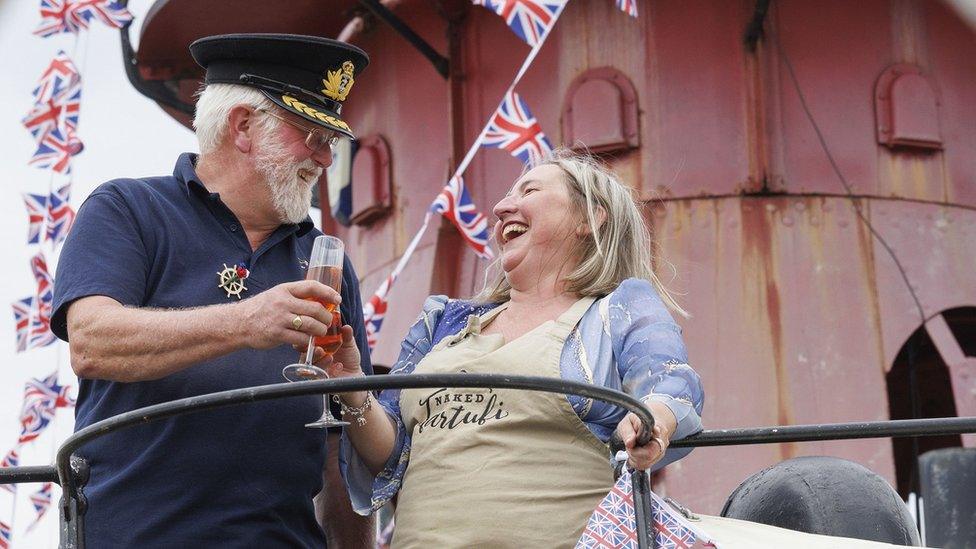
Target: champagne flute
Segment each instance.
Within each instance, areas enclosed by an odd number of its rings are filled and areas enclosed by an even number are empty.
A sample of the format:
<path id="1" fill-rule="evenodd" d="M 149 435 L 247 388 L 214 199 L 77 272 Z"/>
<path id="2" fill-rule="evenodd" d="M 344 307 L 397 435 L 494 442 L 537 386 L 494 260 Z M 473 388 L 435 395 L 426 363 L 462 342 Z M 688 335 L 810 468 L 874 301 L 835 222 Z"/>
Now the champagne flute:
<path id="1" fill-rule="evenodd" d="M 283 377 L 292 382 L 329 378 L 326 371 L 312 364 L 313 353 L 316 346 L 320 346 L 328 357 L 336 352 L 342 343 L 341 329 L 342 321 L 340 311 L 333 303 L 322 303 L 332 314 L 332 321 L 325 336 L 309 336 L 305 362 L 287 365 L 282 371 Z M 320 281 L 340 293 L 341 287 L 344 250 L 344 244 L 340 239 L 332 236 L 321 235 L 315 239 L 309 261 L 306 279 Z M 322 428 L 334 426 L 344 426 L 350 424 L 334 417 L 329 406 L 329 395 L 323 395 L 323 412 L 321 418 L 304 426 Z"/>

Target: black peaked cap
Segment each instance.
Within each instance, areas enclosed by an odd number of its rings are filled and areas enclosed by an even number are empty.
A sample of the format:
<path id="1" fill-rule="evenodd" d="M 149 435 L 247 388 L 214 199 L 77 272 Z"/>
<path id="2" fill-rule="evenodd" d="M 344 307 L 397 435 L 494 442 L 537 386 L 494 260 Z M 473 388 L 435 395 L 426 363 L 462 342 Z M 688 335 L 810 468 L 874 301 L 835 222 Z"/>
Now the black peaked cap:
<path id="1" fill-rule="evenodd" d="M 190 51 L 196 62 L 206 69 L 205 84 L 223 83 L 244 85 L 256 88 L 277 105 L 311 122 L 337 131 L 354 138 L 351 128 L 341 117 L 342 106 L 354 85 L 355 79 L 369 63 L 368 55 L 361 49 L 343 42 L 319 37 L 287 34 L 225 34 L 196 39 L 190 46 Z"/>

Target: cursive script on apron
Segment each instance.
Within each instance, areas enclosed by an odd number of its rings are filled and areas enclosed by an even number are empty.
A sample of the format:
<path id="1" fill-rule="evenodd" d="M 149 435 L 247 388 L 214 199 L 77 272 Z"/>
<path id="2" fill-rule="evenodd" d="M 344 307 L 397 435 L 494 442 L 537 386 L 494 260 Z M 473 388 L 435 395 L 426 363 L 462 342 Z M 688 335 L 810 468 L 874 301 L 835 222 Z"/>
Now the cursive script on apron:
<path id="1" fill-rule="evenodd" d="M 504 410 L 504 402 L 499 400 L 493 389 L 489 389 L 483 393 L 451 393 L 445 388 L 436 391 L 419 400 L 419 405 L 423 407 L 426 412 L 426 419 L 419 424 L 418 428 L 421 433 L 426 427 L 445 429 L 454 429 L 461 425 L 470 424 L 482 425 L 492 420 L 501 420 L 510 414 Z"/>

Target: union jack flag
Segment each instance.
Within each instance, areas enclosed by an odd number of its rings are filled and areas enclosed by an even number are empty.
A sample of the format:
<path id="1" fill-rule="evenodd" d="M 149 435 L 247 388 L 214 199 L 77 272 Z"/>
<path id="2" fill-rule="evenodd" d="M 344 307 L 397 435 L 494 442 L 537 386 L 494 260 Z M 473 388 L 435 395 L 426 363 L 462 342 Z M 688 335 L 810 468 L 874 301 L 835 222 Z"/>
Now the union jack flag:
<path id="1" fill-rule="evenodd" d="M 72 33 L 77 34 L 80 30 L 87 29 L 87 21 L 76 12 L 74 0 L 41 0 L 40 5 L 41 21 L 37 29 L 32 32 L 36 35 L 46 37 L 60 33 Z"/>
<path id="2" fill-rule="evenodd" d="M 40 435 L 53 419 L 57 408 L 69 408 L 75 406 L 75 400 L 68 395 L 69 385 L 62 386 L 57 383 L 57 371 L 43 380 L 33 378 L 25 384 L 24 400 L 21 413 L 21 432 L 18 443 L 22 444 L 32 441 Z"/>
<path id="3" fill-rule="evenodd" d="M 636 522 L 630 469 L 626 469 L 618 479 L 608 495 L 600 503 L 593 512 L 575 549 L 636 549 L 638 545 L 636 531 Z M 697 531 L 667 503 L 651 493 L 654 533 L 657 549 L 692 549 L 697 541 L 707 547 L 719 548 L 717 544 L 702 533 Z"/>
<path id="4" fill-rule="evenodd" d="M 564 7 L 568 0 L 473 0 L 474 4 L 486 7 L 503 18 L 515 34 L 531 46 L 539 44 L 552 27 L 560 10 Z"/>
<path id="5" fill-rule="evenodd" d="M 1 520 L 0 521 L 0 549 L 9 549 L 12 538 L 12 530 L 10 526 Z"/>
<path id="6" fill-rule="evenodd" d="M 638 17 L 637 0 L 615 0 L 618 8 L 634 18 Z"/>
<path id="7" fill-rule="evenodd" d="M 470 247 L 483 259 L 490 259 L 494 256 L 492 251 L 487 245 L 489 235 L 487 217 L 479 212 L 472 200 L 461 176 L 454 176 L 431 204 L 430 211 L 434 213 L 440 213 L 454 224 L 460 232 Z"/>
<path id="8" fill-rule="evenodd" d="M 396 279 L 396 272 L 387 277 L 377 290 L 364 305 L 363 310 L 368 345 L 371 352 L 375 346 L 377 341 L 378 332 L 380 331 L 388 307 L 387 298 L 389 291 Z"/>
<path id="9" fill-rule="evenodd" d="M 31 502 L 37 514 L 34 520 L 28 528 L 28 531 L 38 524 L 49 508 L 52 502 L 52 483 L 48 482 L 43 484 L 41 489 L 30 495 Z"/>
<path id="10" fill-rule="evenodd" d="M 66 237 L 75 217 L 75 213 L 69 204 L 70 194 L 70 184 L 67 184 L 51 193 L 47 202 L 47 228 L 46 232 L 47 240 L 52 241 L 56 244 L 63 242 Z"/>
<path id="11" fill-rule="evenodd" d="M 28 348 L 29 328 L 31 320 L 31 312 L 33 308 L 34 301 L 34 297 L 28 297 L 12 303 L 14 314 L 16 333 L 16 352 L 23 352 Z"/>
<path id="12" fill-rule="evenodd" d="M 64 132 L 56 128 L 45 134 L 39 143 L 38 148 L 28 163 L 42 169 L 49 169 L 57 173 L 66 174 L 70 173 L 70 161 L 72 156 L 81 152 L 83 145 L 69 128 Z"/>
<path id="13" fill-rule="evenodd" d="M 80 0 L 76 2 L 77 7 L 76 10 L 87 22 L 95 19 L 112 28 L 121 28 L 129 23 L 133 20 L 132 14 L 119 2 L 111 0 Z"/>
<path id="14" fill-rule="evenodd" d="M 22 122 L 35 138 L 38 148 L 29 162 L 43 168 L 49 168 L 61 173 L 67 173 L 70 169 L 70 157 L 81 152 L 83 144 L 76 134 L 79 121 L 82 88 L 80 75 L 72 61 L 63 51 L 59 51 L 39 79 L 38 85 L 33 91 L 34 105 Z"/>
<path id="15" fill-rule="evenodd" d="M 60 33 L 77 33 L 82 30 L 86 30 L 93 19 L 97 19 L 109 26 L 115 28 L 121 28 L 132 20 L 132 14 L 118 2 L 110 0 L 41 0 L 40 5 L 41 22 L 38 28 L 34 31 L 35 35 L 45 37 Z"/>
<path id="16" fill-rule="evenodd" d="M 42 102 L 36 103 L 32 109 L 22 121 L 23 124 L 34 137 L 36 142 L 40 142 L 51 131 L 58 129 L 66 133 L 72 133 L 77 130 L 79 118 L 81 98 L 81 89 L 79 85 L 77 88 L 66 88 L 52 98 Z"/>
<path id="17" fill-rule="evenodd" d="M 0 468 L 15 467 L 19 465 L 20 460 L 17 448 L 13 448 L 8 453 L 0 462 Z M 12 493 L 16 493 L 16 485 L 12 484 L 0 484 L 0 490 L 4 490 Z"/>
<path id="18" fill-rule="evenodd" d="M 540 159 L 552 151 L 552 147 L 537 121 L 532 115 L 526 104 L 516 92 L 510 91 L 499 106 L 491 120 L 481 146 L 502 148 L 526 164 Z"/>
<path id="19" fill-rule="evenodd" d="M 48 207 L 47 203 L 48 197 L 43 195 L 27 194 L 23 195 L 28 214 L 29 229 L 28 234 L 28 244 L 38 244 L 40 241 L 40 235 L 42 231 Z"/>
<path id="20" fill-rule="evenodd" d="M 575 548 L 606 548 L 637 549 L 635 513 L 630 477 L 629 473 L 624 473 L 617 481 L 609 493 L 600 503 L 592 514 L 582 535 Z"/>
<path id="21" fill-rule="evenodd" d="M 55 57 L 39 78 L 38 85 L 31 93 L 36 104 L 47 102 L 67 90 L 80 89 L 81 78 L 76 66 L 67 54 L 62 49 Z"/>
<path id="22" fill-rule="evenodd" d="M 40 252 L 31 259 L 31 268 L 37 282 L 37 291 L 35 295 L 34 305 L 32 309 L 27 348 L 43 347 L 55 342 L 56 338 L 50 328 L 50 319 L 52 311 L 54 278 L 49 274 L 43 253 Z"/>

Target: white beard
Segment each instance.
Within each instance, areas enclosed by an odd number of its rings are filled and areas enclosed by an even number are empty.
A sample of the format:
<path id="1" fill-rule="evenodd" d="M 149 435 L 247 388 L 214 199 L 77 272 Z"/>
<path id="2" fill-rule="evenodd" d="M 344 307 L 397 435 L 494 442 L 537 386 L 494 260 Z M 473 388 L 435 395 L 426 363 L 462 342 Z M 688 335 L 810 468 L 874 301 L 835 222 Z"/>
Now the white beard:
<path id="1" fill-rule="evenodd" d="M 272 193 L 272 203 L 282 222 L 296 224 L 305 219 L 311 206 L 313 184 L 321 174 L 322 170 L 311 158 L 298 162 L 292 161 L 292 156 L 270 131 L 263 135 L 262 142 L 255 159 L 257 169 L 263 176 Z M 298 176 L 299 170 L 305 170 L 313 174 L 311 182 L 307 183 Z"/>

